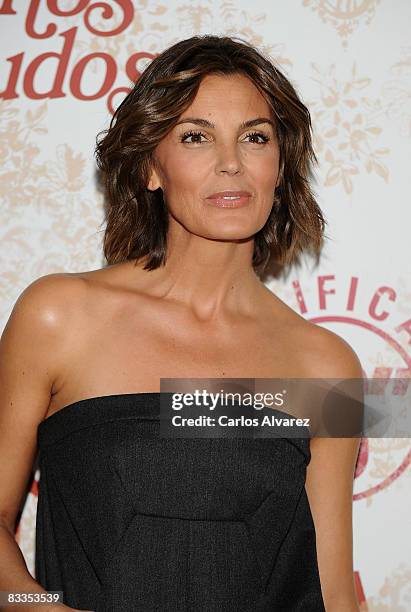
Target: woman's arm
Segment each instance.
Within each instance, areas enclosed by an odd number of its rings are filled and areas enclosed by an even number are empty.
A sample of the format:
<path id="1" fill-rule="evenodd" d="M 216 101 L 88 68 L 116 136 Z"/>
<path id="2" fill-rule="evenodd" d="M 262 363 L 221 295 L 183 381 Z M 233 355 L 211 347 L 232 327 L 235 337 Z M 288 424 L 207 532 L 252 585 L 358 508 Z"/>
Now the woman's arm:
<path id="1" fill-rule="evenodd" d="M 342 438 L 318 437 L 312 439 L 310 444 L 311 460 L 307 469 L 306 489 L 310 504 L 316 531 L 317 553 L 321 585 L 326 612 L 359 612 L 360 608 L 357 600 L 354 580 L 353 563 L 352 504 L 354 474 L 361 438 Z M 320 378 L 340 379 L 345 378 L 362 378 L 362 369 L 357 355 L 343 339 L 327 331 L 320 339 L 321 350 L 311 362 L 313 376 Z"/>
<path id="2" fill-rule="evenodd" d="M 18 593 L 47 593 L 29 572 L 22 553 L 15 539 L 14 532 L 17 515 L 26 490 L 37 451 L 37 426 L 44 419 L 50 400 L 51 392 L 59 370 L 61 357 L 64 353 L 64 329 L 67 329 L 67 304 L 73 301 L 67 293 L 68 280 L 62 275 L 49 275 L 36 280 L 22 292 L 15 304 L 0 340 L 0 591 Z M 24 606 L 0 606 L 6 612 L 29 610 L 70 610 L 65 605 Z"/>

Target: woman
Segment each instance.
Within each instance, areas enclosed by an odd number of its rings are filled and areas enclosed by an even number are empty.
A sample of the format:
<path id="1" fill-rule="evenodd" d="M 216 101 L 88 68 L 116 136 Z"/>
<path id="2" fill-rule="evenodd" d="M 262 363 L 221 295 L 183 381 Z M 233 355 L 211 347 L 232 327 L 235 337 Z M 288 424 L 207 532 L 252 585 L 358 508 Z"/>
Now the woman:
<path id="1" fill-rule="evenodd" d="M 159 439 L 158 428 L 160 378 L 359 378 L 363 374 L 356 354 L 340 336 L 306 321 L 264 286 L 261 277 L 269 262 L 292 263 L 304 249 L 319 255 L 325 222 L 308 183 L 313 161 L 309 113 L 289 81 L 271 62 L 248 44 L 228 37 L 202 36 L 178 42 L 154 59 L 115 113 L 109 129 L 97 143 L 97 158 L 109 195 L 104 251 L 109 267 L 81 273 L 51 274 L 34 281 L 18 298 L 1 340 L 1 494 L 0 589 L 18 591 L 63 590 L 65 609 L 222 612 L 287 610 L 357 612 L 352 566 L 352 486 L 359 439 Z M 40 478 L 36 538 L 36 582 L 30 575 L 12 535 L 16 517 L 39 442 Z"/>

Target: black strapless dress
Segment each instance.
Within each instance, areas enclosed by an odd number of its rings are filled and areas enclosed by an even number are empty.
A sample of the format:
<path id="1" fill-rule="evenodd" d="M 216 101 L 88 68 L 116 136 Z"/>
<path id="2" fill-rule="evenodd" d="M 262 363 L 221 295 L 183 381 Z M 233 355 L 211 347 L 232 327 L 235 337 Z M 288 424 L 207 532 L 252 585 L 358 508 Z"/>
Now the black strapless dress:
<path id="1" fill-rule="evenodd" d="M 89 398 L 66 406 L 40 423 L 38 433 L 40 477 L 36 527 L 35 579 L 47 590 L 63 591 L 63 602 L 70 607 L 101 612 L 325 612 L 318 571 L 314 525 L 305 488 L 306 468 L 311 458 L 308 438 L 189 438 L 169 439 L 160 437 L 160 393 L 131 393 Z"/>

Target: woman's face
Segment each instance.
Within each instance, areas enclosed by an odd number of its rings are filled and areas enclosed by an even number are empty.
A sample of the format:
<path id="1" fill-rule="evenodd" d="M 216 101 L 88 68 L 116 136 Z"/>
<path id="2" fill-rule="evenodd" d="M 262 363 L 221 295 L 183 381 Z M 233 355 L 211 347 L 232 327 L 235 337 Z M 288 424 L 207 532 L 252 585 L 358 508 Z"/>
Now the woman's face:
<path id="1" fill-rule="evenodd" d="M 161 187 L 170 215 L 170 223 L 177 222 L 189 232 L 208 239 L 233 240 L 251 237 L 264 226 L 271 211 L 279 170 L 279 150 L 269 105 L 251 81 L 243 75 L 208 75 L 202 81 L 194 101 L 180 117 L 178 123 L 159 144 L 154 153 L 157 163 L 157 169 L 153 169 L 148 188 L 154 190 Z M 211 194 L 226 191 L 245 191 L 251 194 L 240 207 L 229 208 L 215 206 L 216 201 L 208 199 Z M 245 126 L 241 124 L 252 121 L 252 125 Z"/>

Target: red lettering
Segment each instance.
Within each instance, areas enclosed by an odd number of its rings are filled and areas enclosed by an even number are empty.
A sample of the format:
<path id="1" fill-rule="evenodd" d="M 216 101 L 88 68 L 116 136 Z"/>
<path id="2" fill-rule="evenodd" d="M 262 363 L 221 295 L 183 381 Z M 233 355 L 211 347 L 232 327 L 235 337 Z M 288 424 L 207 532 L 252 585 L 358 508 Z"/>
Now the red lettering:
<path id="1" fill-rule="evenodd" d="M 27 68 L 24 78 L 23 87 L 25 95 L 33 99 L 52 98 L 60 98 L 66 95 L 62 89 L 65 74 L 73 46 L 77 28 L 74 27 L 59 35 L 65 39 L 62 51 L 61 53 L 51 52 L 44 53 L 35 58 Z M 57 68 L 52 88 L 47 92 L 39 93 L 34 91 L 34 81 L 35 75 L 41 63 L 50 58 L 56 58 L 58 62 Z"/>
<path id="2" fill-rule="evenodd" d="M 10 64 L 8 79 L 4 89 L 0 94 L 0 98 L 7 99 L 18 98 L 21 94 L 18 89 L 20 74 L 23 70 L 21 88 L 25 96 L 31 99 L 58 98 L 66 97 L 63 87 L 78 27 L 77 26 L 59 34 L 64 40 L 61 52 L 50 51 L 29 59 L 30 63 L 24 71 L 23 64 L 24 52 L 17 54 L 6 59 Z M 106 95 L 109 111 L 114 114 L 113 99 L 118 93 L 127 94 L 131 91 L 130 87 L 119 87 L 113 90 L 118 70 L 115 58 L 107 53 L 99 52 L 90 54 L 80 59 L 74 67 L 70 78 L 69 89 L 73 96 L 81 100 L 94 100 Z M 119 34 L 129 26 L 134 16 L 134 8 L 132 0 L 112 0 L 113 7 L 106 1 L 77 0 L 71 8 L 61 8 L 58 0 L 44 0 L 51 15 L 59 17 L 68 17 L 83 13 L 85 25 L 90 32 L 99 36 L 111 36 Z M 27 12 L 25 20 L 25 31 L 28 36 L 35 39 L 46 39 L 52 37 L 57 31 L 56 23 L 51 22 L 37 28 L 39 16 L 43 7 L 40 0 L 30 0 L 27 4 Z M 105 74 L 102 83 L 97 92 L 89 95 L 82 90 L 84 72 L 92 59 L 101 59 L 105 64 Z M 136 82 L 142 75 L 136 64 L 143 58 L 152 59 L 157 55 L 146 52 L 137 52 L 130 56 L 126 62 L 125 71 L 130 81 Z M 116 15 L 114 10 L 121 9 L 120 23 L 110 30 L 102 31 L 91 25 L 90 18 L 96 13 L 98 8 L 101 12 L 99 27 L 102 19 L 109 19 Z M 35 81 L 40 70 L 44 70 L 51 81 L 48 91 L 38 91 Z M 16 15 L 12 0 L 0 0 L 0 15 Z M 54 60 L 54 64 L 49 66 L 48 60 Z M 120 22 L 116 17 L 116 23 Z"/>
<path id="3" fill-rule="evenodd" d="M 128 78 L 135 83 L 140 77 L 141 73 L 137 68 L 137 63 L 140 59 L 145 58 L 152 59 L 159 54 L 152 54 L 148 52 L 137 52 L 131 55 L 127 61 L 125 70 Z M 122 93 L 128 94 L 132 89 L 125 87 L 119 87 L 111 92 L 108 97 L 107 102 L 107 106 L 110 113 L 114 114 L 115 110 L 113 104 L 113 99 L 117 94 Z"/>
<path id="4" fill-rule="evenodd" d="M 346 310 L 353 311 L 357 291 L 358 283 L 358 277 L 352 277 L 351 280 L 348 297 L 347 303 Z"/>
<path id="5" fill-rule="evenodd" d="M 37 15 L 40 3 L 40 0 L 31 0 L 25 23 L 26 34 L 32 38 L 43 39 L 51 37 L 55 33 L 57 29 L 54 23 L 48 25 L 44 33 L 39 33 L 35 32 L 34 27 L 35 20 Z"/>
<path id="6" fill-rule="evenodd" d="M 116 63 L 112 56 L 101 52 L 96 52 L 83 57 L 74 68 L 72 74 L 70 82 L 70 88 L 73 95 L 77 98 L 83 100 L 93 100 L 101 97 L 109 91 L 113 85 L 117 74 L 117 68 Z M 95 94 L 89 95 L 83 94 L 81 90 L 81 81 L 84 70 L 89 61 L 96 58 L 100 58 L 104 60 L 106 64 L 106 73 L 104 81 L 100 89 Z"/>
<path id="7" fill-rule="evenodd" d="M 369 307 L 369 315 L 373 318 L 380 321 L 385 320 L 390 314 L 386 311 L 382 311 L 380 315 L 376 313 L 376 308 L 383 294 L 388 294 L 388 299 L 391 301 L 395 301 L 396 297 L 396 293 L 393 288 L 383 286 L 378 289 L 374 294 L 373 298 L 371 300 Z"/>
<path id="8" fill-rule="evenodd" d="M 327 290 L 323 288 L 327 280 L 335 280 L 335 275 L 322 275 L 324 276 L 319 276 L 317 280 L 318 284 L 319 300 L 319 306 L 321 310 L 326 309 L 326 302 L 325 295 L 335 294 L 335 289 L 331 289 Z"/>
<path id="9" fill-rule="evenodd" d="M 50 12 L 57 16 L 61 16 L 66 17 L 75 15 L 78 13 L 82 12 L 89 3 L 90 0 L 79 0 L 79 3 L 75 7 L 71 9 L 65 10 L 60 9 L 57 4 L 57 0 L 47 0 L 47 6 Z M 104 4 L 103 7 L 104 9 Z"/>
<path id="10" fill-rule="evenodd" d="M 125 93 L 126 95 L 132 90 L 129 88 L 124 87 L 120 87 L 118 88 L 117 88 L 111 92 L 110 93 L 107 99 L 107 105 L 108 109 L 111 114 L 114 114 L 115 110 L 113 106 L 113 100 L 114 96 L 120 93 Z"/>
<path id="11" fill-rule="evenodd" d="M 24 52 L 6 59 L 10 61 L 12 65 L 8 82 L 6 88 L 3 92 L 0 92 L 0 98 L 9 99 L 18 98 L 19 96 L 16 91 L 16 86 L 22 62 L 24 56 Z"/>
<path id="12" fill-rule="evenodd" d="M 396 327 L 395 330 L 396 332 L 405 331 L 410 335 L 410 339 L 408 343 L 411 344 L 411 319 L 408 319 L 408 320 Z"/>
<path id="13" fill-rule="evenodd" d="M 125 70 L 128 78 L 135 83 L 141 75 L 141 72 L 137 68 L 137 62 L 141 59 L 145 58 L 149 59 L 153 59 L 159 54 L 153 54 L 146 52 L 137 52 L 131 55 L 127 61 Z"/>
<path id="14" fill-rule="evenodd" d="M 111 30 L 99 30 L 92 26 L 90 22 L 90 15 L 96 8 L 103 9 L 102 16 L 105 19 L 109 19 L 113 17 L 114 13 L 113 8 L 106 2 L 99 1 L 89 6 L 85 12 L 84 17 L 84 22 L 88 30 L 95 35 L 104 37 L 117 35 L 124 31 L 129 26 L 133 19 L 134 15 L 134 8 L 132 0 L 112 0 L 121 8 L 123 15 L 122 20 L 118 26 Z M 68 13 L 57 12 L 57 0 L 48 0 L 48 4 L 51 10 L 57 14 L 62 14 L 67 15 Z"/>
<path id="15" fill-rule="evenodd" d="M 295 291 L 296 296 L 299 308 L 301 313 L 303 314 L 307 312 L 307 309 L 300 284 L 301 283 L 297 280 L 292 282 L 292 285 Z"/>
<path id="16" fill-rule="evenodd" d="M 0 7 L 0 15 L 15 15 L 17 14 L 15 10 L 14 10 L 12 6 L 13 0 L 3 0 L 3 2 L 1 6 Z"/>

